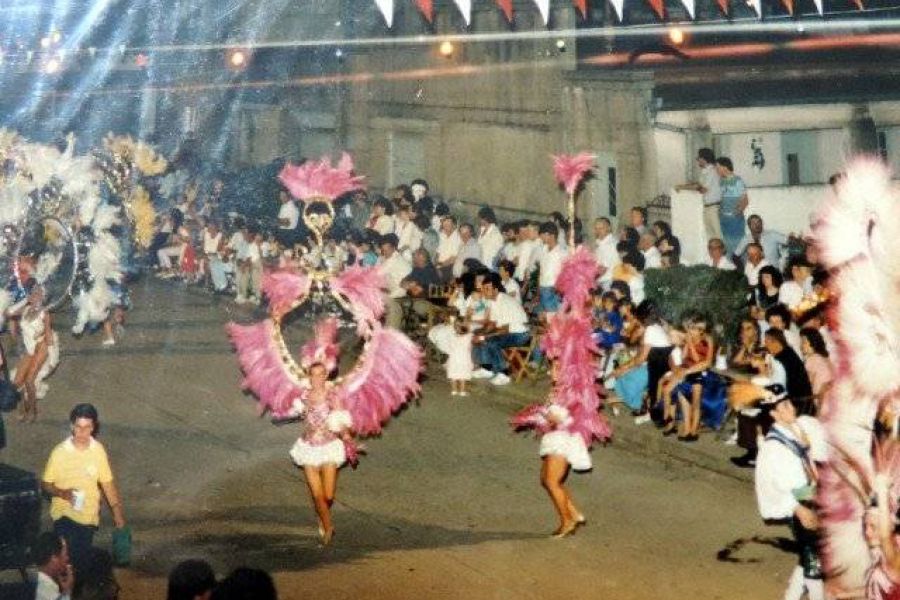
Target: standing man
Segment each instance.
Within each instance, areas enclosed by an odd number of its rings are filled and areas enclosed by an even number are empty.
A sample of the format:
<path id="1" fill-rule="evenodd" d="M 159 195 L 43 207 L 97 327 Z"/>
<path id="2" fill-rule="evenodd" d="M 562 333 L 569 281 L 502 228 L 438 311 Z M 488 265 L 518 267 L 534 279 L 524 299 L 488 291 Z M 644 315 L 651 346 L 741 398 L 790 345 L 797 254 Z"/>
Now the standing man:
<path id="1" fill-rule="evenodd" d="M 697 182 L 683 184 L 675 186 L 675 190 L 692 190 L 700 192 L 703 196 L 704 214 L 704 223 L 707 240 L 723 237 L 719 219 L 719 213 L 722 196 L 720 186 L 720 177 L 716 167 L 716 159 L 713 150 L 709 148 L 700 148 L 696 160 L 700 170 Z"/>
<path id="2" fill-rule="evenodd" d="M 70 419 L 72 436 L 56 446 L 51 453 L 43 474 L 42 488 L 51 498 L 50 515 L 53 521 L 53 531 L 65 540 L 77 576 L 81 566 L 88 557 L 99 522 L 101 492 L 105 498 L 111 510 L 115 527 L 121 529 L 126 525 L 119 493 L 115 484 L 105 449 L 94 437 L 99 428 L 98 412 L 92 404 L 84 403 L 75 406 L 70 413 Z"/>
<path id="3" fill-rule="evenodd" d="M 463 274 L 466 259 L 473 259 L 482 261 L 481 249 L 475 236 L 473 226 L 467 223 L 460 225 L 458 231 L 461 244 L 452 268 L 453 277 L 459 277 Z"/>
<path id="4" fill-rule="evenodd" d="M 409 262 L 397 251 L 398 237 L 393 233 L 382 236 L 379 243 L 381 254 L 378 267 L 384 276 L 387 284 L 387 295 L 385 315 L 385 324 L 389 327 L 400 329 L 404 317 L 400 300 L 407 295 L 407 291 L 402 282 L 410 275 L 412 268 Z"/>
<path id="5" fill-rule="evenodd" d="M 558 243 L 559 228 L 552 222 L 545 222 L 540 226 L 539 233 L 545 249 L 540 258 L 539 265 L 539 278 L 540 310 L 548 316 L 557 312 L 561 303 L 561 299 L 555 287 L 566 253 Z"/>
<path id="6" fill-rule="evenodd" d="M 494 210 L 488 206 L 483 206 L 478 213 L 480 224 L 478 236 L 478 243 L 480 247 L 481 260 L 489 269 L 493 269 L 504 243 L 504 238 L 500 230 L 497 225 L 497 220 Z"/>
<path id="7" fill-rule="evenodd" d="M 440 221 L 440 230 L 438 236 L 438 242 L 436 262 L 436 266 L 442 279 L 445 283 L 450 282 L 453 276 L 453 267 L 462 245 L 459 233 L 456 228 L 457 223 L 455 217 L 447 215 Z"/>
<path id="8" fill-rule="evenodd" d="M 605 269 L 599 280 L 600 283 L 606 290 L 612 281 L 612 273 L 613 269 L 621 260 L 616 248 L 618 241 L 612 232 L 612 228 L 610 220 L 605 217 L 600 217 L 595 220 L 594 225 L 594 231 L 596 242 L 595 255 L 599 264 Z"/>
<path id="9" fill-rule="evenodd" d="M 792 400 L 782 388 L 776 390 L 760 404 L 761 408 L 769 412 L 773 424 L 761 444 L 755 471 L 755 489 L 760 513 L 765 521 L 783 521 L 789 523 L 799 552 L 799 563 L 792 572 L 784 598 L 791 600 L 799 600 L 807 592 L 809 600 L 825 600 L 822 569 L 818 553 L 818 533 L 819 523 L 814 504 L 818 473 L 816 464 L 828 460 L 824 433 L 818 421 L 814 417 L 798 416 Z"/>
<path id="10" fill-rule="evenodd" d="M 66 542 L 59 534 L 52 532 L 43 532 L 38 536 L 33 551 L 35 561 L 38 567 L 34 600 L 69 600 L 74 586 L 74 578 Z"/>
<path id="11" fill-rule="evenodd" d="M 722 234 L 722 238 L 726 245 L 728 256 L 735 254 L 737 247 L 744 235 L 744 213 L 749 201 L 746 187 L 742 179 L 734 173 L 734 168 L 731 159 L 727 157 L 718 157 L 716 161 L 716 167 L 720 177 L 721 199 L 719 218 Z"/>
<path id="12" fill-rule="evenodd" d="M 278 215 L 278 228 L 276 238 L 281 245 L 285 248 L 293 248 L 296 238 L 296 231 L 299 221 L 300 215 L 300 211 L 296 204 L 287 191 L 283 189 L 279 191 L 279 200 L 281 204 Z"/>

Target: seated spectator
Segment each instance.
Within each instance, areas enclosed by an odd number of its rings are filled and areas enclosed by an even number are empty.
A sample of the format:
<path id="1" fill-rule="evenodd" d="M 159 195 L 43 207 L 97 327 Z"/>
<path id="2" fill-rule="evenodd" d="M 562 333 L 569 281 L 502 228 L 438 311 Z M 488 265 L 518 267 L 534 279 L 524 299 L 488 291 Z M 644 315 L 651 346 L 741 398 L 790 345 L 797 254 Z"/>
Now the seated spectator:
<path id="1" fill-rule="evenodd" d="M 421 317 L 426 318 L 432 315 L 435 310 L 435 305 L 428 300 L 430 290 L 440 285 L 440 277 L 427 252 L 420 248 L 413 255 L 413 263 L 412 270 L 401 282 L 401 286 L 405 288 L 408 297 L 412 298 L 412 310 Z"/>
<path id="2" fill-rule="evenodd" d="M 769 263 L 780 268 L 784 258 L 788 241 L 788 237 L 778 232 L 764 229 L 763 220 L 759 215 L 753 214 L 747 218 L 748 231 L 738 244 L 735 250 L 735 255 L 743 258 L 751 244 L 758 244 L 761 248 L 762 254 Z"/>
<path id="3" fill-rule="evenodd" d="M 661 377 L 657 387 L 656 396 L 657 406 L 661 411 L 662 436 L 668 436 L 676 434 L 678 430 L 677 394 L 675 388 L 681 382 L 680 373 L 684 360 L 684 349 L 687 336 L 683 326 L 679 325 L 674 325 L 669 328 L 668 333 L 673 346 L 668 358 L 668 371 Z"/>
<path id="4" fill-rule="evenodd" d="M 655 236 L 652 232 L 648 231 L 640 235 L 638 248 L 644 257 L 645 269 L 661 267 L 661 254 L 656 245 L 657 240 Z"/>
<path id="5" fill-rule="evenodd" d="M 398 240 L 396 235 L 391 233 L 383 236 L 380 241 L 381 256 L 379 262 L 379 268 L 385 277 L 387 288 L 387 294 L 385 316 L 385 324 L 389 327 L 400 329 L 403 321 L 403 314 L 399 299 L 405 297 L 407 293 L 406 289 L 401 285 L 405 278 L 410 274 L 412 267 L 397 251 Z"/>
<path id="6" fill-rule="evenodd" d="M 624 243 L 626 251 L 631 250 L 637 250 L 641 234 L 634 227 L 625 227 L 620 234 L 619 241 Z M 617 247 L 617 248 L 621 257 L 623 251 Z"/>
<path id="7" fill-rule="evenodd" d="M 798 356 L 801 352 L 801 343 L 799 331 L 792 321 L 792 316 L 789 310 L 782 304 L 776 304 L 765 311 L 765 317 L 768 327 L 766 331 L 770 329 L 775 329 L 783 332 L 788 344 Z M 794 397 L 795 401 L 798 398 Z"/>
<path id="8" fill-rule="evenodd" d="M 660 263 L 662 269 L 668 269 L 679 266 L 680 264 L 679 254 L 674 251 L 666 251 L 661 254 Z"/>
<path id="9" fill-rule="evenodd" d="M 620 343 L 622 339 L 622 330 L 624 323 L 623 316 L 618 312 L 619 304 L 616 294 L 612 292 L 603 292 L 598 289 L 593 291 L 593 315 L 592 313 L 595 340 L 599 348 L 608 355 L 615 345 Z"/>
<path id="10" fill-rule="evenodd" d="M 755 319 L 747 317 L 742 319 L 739 325 L 738 342 L 735 346 L 728 360 L 728 364 L 730 368 L 748 372 L 753 369 L 752 362 L 755 356 L 763 350 L 761 344 L 761 333 L 759 325 Z"/>
<path id="11" fill-rule="evenodd" d="M 803 362 L 798 353 L 789 346 L 783 331 L 775 328 L 770 328 L 764 335 L 764 344 L 768 352 L 784 369 L 786 380 L 785 386 L 790 397 L 797 403 L 798 409 L 802 414 L 810 414 L 814 406 L 811 401 L 813 394 L 810 380 Z"/>
<path id="12" fill-rule="evenodd" d="M 783 278 L 780 271 L 772 265 L 766 265 L 759 270 L 758 277 L 758 283 L 754 292 L 754 304 L 765 311 L 779 302 L 780 290 L 783 282 Z"/>
<path id="13" fill-rule="evenodd" d="M 38 536 L 32 549 L 33 559 L 38 567 L 34 600 L 67 600 L 71 595 L 74 585 L 74 576 L 73 569 L 70 563 L 68 550 L 66 542 L 61 536 L 53 532 L 43 532 Z"/>
<path id="14" fill-rule="evenodd" d="M 355 232 L 351 238 L 352 254 L 356 263 L 364 267 L 372 267 L 376 265 L 378 261 L 378 254 L 375 252 L 372 237 L 368 232 Z"/>
<path id="15" fill-rule="evenodd" d="M 510 261 L 515 265 L 518 253 L 518 231 L 519 227 L 517 223 L 506 223 L 501 226 L 500 231 L 503 238 L 504 242 L 499 255 L 500 260 Z"/>
<path id="16" fill-rule="evenodd" d="M 516 266 L 515 278 L 526 287 L 532 274 L 536 268 L 540 255 L 539 225 L 532 221 L 524 221 L 520 224 L 519 231 L 519 242 L 517 247 Z"/>
<path id="17" fill-rule="evenodd" d="M 162 270 L 161 277 L 173 277 L 176 273 L 176 267 L 181 267 L 182 258 L 185 251 L 189 244 L 190 238 L 190 232 L 183 227 L 178 229 L 171 239 L 169 244 L 162 247 L 157 251 L 158 262 Z M 174 265 L 172 259 L 175 259 Z"/>
<path id="18" fill-rule="evenodd" d="M 679 264 L 681 251 L 680 240 L 675 236 L 669 233 L 669 235 L 659 238 L 658 237 L 657 246 L 662 256 L 668 253 L 675 255 L 675 264 Z"/>
<path id="19" fill-rule="evenodd" d="M 802 354 L 806 370 L 810 381 L 813 401 L 817 412 L 825 395 L 830 388 L 834 377 L 834 367 L 829 358 L 829 353 L 823 338 L 817 329 L 811 327 L 807 327 L 800 330 Z"/>
<path id="20" fill-rule="evenodd" d="M 644 266 L 644 257 L 639 251 L 633 250 L 624 255 L 620 264 L 614 269 L 613 276 L 614 281 L 622 281 L 628 284 L 629 290 L 629 298 L 637 305 L 644 301 L 644 278 L 643 274 Z"/>
<path id="21" fill-rule="evenodd" d="M 403 207 L 397 210 L 395 217 L 393 233 L 398 236 L 398 251 L 408 262 L 412 260 L 413 253 L 421 247 L 423 238 L 422 232 L 413 221 L 412 212 L 411 207 Z"/>
<path id="22" fill-rule="evenodd" d="M 634 336 L 641 332 L 640 344 L 632 358 L 619 365 L 612 371 L 611 376 L 615 378 L 614 388 L 618 399 L 631 409 L 633 417 L 642 417 L 638 423 L 649 421 L 645 399 L 650 384 L 651 369 L 653 373 L 652 389 L 654 393 L 659 380 L 668 368 L 668 356 L 672 349 L 672 343 L 655 307 L 644 301 L 637 308 L 635 315 L 641 326 L 630 333 Z"/>
<path id="23" fill-rule="evenodd" d="M 388 200 L 382 196 L 378 196 L 372 205 L 371 210 L 367 224 L 367 228 L 375 231 L 382 236 L 393 233 L 394 227 L 394 220 L 393 216 L 394 208 L 393 204 Z"/>
<path id="24" fill-rule="evenodd" d="M 540 312 L 545 315 L 551 315 L 557 312 L 561 303 L 561 299 L 555 287 L 556 280 L 561 270 L 563 261 L 567 254 L 559 242 L 559 229 L 553 222 L 547 222 L 540 226 L 539 233 L 545 249 L 540 258 L 539 269 Z"/>
<path id="25" fill-rule="evenodd" d="M 215 576 L 211 566 L 205 561 L 196 559 L 191 559 L 180 562 L 169 574 L 166 600 L 209 600 L 216 585 Z"/>
<path id="26" fill-rule="evenodd" d="M 431 219 L 432 228 L 440 232 L 442 229 L 442 225 L 444 218 L 451 216 L 448 205 L 444 201 L 440 201 L 435 204 Z"/>
<path id="27" fill-rule="evenodd" d="M 663 239 L 672 235 L 672 231 L 670 225 L 666 222 L 661 220 L 657 220 L 652 224 L 651 231 L 658 241 Z"/>
<path id="28" fill-rule="evenodd" d="M 415 217 L 415 224 L 422 233 L 422 240 L 421 247 L 427 251 L 430 257 L 436 257 L 440 241 L 439 233 L 437 229 L 432 228 L 430 215 L 425 214 L 420 214 Z"/>
<path id="29" fill-rule="evenodd" d="M 209 222 L 203 231 L 202 240 L 202 253 L 200 259 L 200 273 L 204 276 L 208 276 L 214 292 L 223 293 L 227 287 L 227 282 L 223 259 L 223 255 L 225 251 L 225 237 L 215 222 Z"/>
<path id="30" fill-rule="evenodd" d="M 749 285 L 754 288 L 759 285 L 759 274 L 762 269 L 770 264 L 764 257 L 762 246 L 752 241 L 746 248 L 746 255 L 744 269 L 744 273 Z"/>
<path id="31" fill-rule="evenodd" d="M 108 551 L 92 546 L 89 551 L 85 563 L 78 571 L 72 595 L 72 600 L 114 600 L 119 597 L 120 587 L 115 577 L 113 559 Z"/>
<path id="32" fill-rule="evenodd" d="M 813 288 L 812 265 L 803 257 L 795 257 L 789 261 L 788 269 L 791 279 L 784 282 L 781 287 L 779 293 L 779 302 L 783 304 L 793 311 L 798 308 L 805 296 L 813 293 Z"/>
<path id="33" fill-rule="evenodd" d="M 696 317 L 689 320 L 686 325 L 687 338 L 684 347 L 682 364 L 675 374 L 679 381 L 675 389 L 678 396 L 682 418 L 682 429 L 678 437 L 680 441 L 697 442 L 701 417 L 701 400 L 706 388 L 713 383 L 709 380 L 716 376 L 709 371 L 713 368 L 716 352 L 716 344 L 707 330 L 707 321 L 702 318 Z"/>
<path id="34" fill-rule="evenodd" d="M 473 340 L 474 348 L 474 361 L 476 365 L 489 365 L 489 369 L 481 368 L 472 375 L 477 378 L 489 378 L 493 385 L 506 385 L 511 381 L 506 372 L 508 366 L 503 354 L 503 348 L 522 346 L 529 343 L 531 335 L 528 330 L 528 318 L 522 306 L 500 290 L 502 285 L 499 276 L 495 273 L 489 273 L 484 277 L 482 292 L 486 300 L 490 301 L 490 320 Z"/>
<path id="35" fill-rule="evenodd" d="M 726 247 L 723 241 L 717 238 L 713 238 L 707 244 L 708 255 L 703 264 L 721 270 L 735 270 L 736 268 L 733 262 L 726 255 Z"/>
<path id="36" fill-rule="evenodd" d="M 498 273 L 500 276 L 504 292 L 520 304 L 522 304 L 521 289 L 520 285 L 513 276 L 515 271 L 515 264 L 508 260 L 500 260 L 498 267 Z"/>
<path id="37" fill-rule="evenodd" d="M 264 570 L 242 567 L 234 570 L 216 586 L 211 596 L 211 600 L 277 600 L 278 596 L 272 577 Z"/>
<path id="38" fill-rule="evenodd" d="M 823 340 L 827 351 L 827 355 L 833 359 L 835 356 L 836 347 L 827 323 L 826 314 L 828 303 L 822 303 L 809 310 L 799 315 L 796 320 L 798 326 L 801 330 L 804 328 L 811 328 L 817 331 Z"/>

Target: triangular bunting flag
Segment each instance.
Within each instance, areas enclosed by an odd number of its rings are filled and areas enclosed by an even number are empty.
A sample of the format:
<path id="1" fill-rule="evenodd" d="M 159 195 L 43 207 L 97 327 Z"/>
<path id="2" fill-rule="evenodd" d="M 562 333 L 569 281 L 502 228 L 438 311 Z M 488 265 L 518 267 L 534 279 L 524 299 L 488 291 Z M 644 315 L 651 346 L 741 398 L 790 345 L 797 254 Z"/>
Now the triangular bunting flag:
<path id="1" fill-rule="evenodd" d="M 587 0 L 573 0 L 575 6 L 581 14 L 582 19 L 587 19 Z"/>
<path id="2" fill-rule="evenodd" d="M 656 13 L 661 20 L 665 20 L 665 15 L 664 0 L 647 0 L 650 5 Z"/>
<path id="3" fill-rule="evenodd" d="M 727 16 L 729 12 L 728 0 L 717 0 L 717 2 L 723 14 Z"/>
<path id="4" fill-rule="evenodd" d="M 375 3 L 382 13 L 385 19 L 388 28 L 392 27 L 393 18 L 394 10 L 394 4 L 393 0 L 375 0 Z"/>
<path id="5" fill-rule="evenodd" d="M 690 15 L 691 19 L 695 19 L 695 0 L 681 0 L 681 1 L 689 15 Z"/>
<path id="6" fill-rule="evenodd" d="M 543 19 L 545 26 L 549 24 L 549 16 L 550 0 L 535 0 L 535 3 Z"/>
<path id="7" fill-rule="evenodd" d="M 433 0 L 415 0 L 417 6 L 422 13 L 426 20 L 430 23 L 432 23 L 434 14 L 433 7 Z"/>
<path id="8" fill-rule="evenodd" d="M 466 26 L 469 26 L 471 22 L 471 12 L 472 4 L 471 0 L 454 0 L 465 20 Z"/>
<path id="9" fill-rule="evenodd" d="M 814 0 L 814 3 L 820 15 L 823 15 L 824 13 L 823 0 Z"/>
<path id="10" fill-rule="evenodd" d="M 614 9 L 618 17 L 619 22 L 623 21 L 624 0 L 609 0 Z"/>
<path id="11" fill-rule="evenodd" d="M 748 0 L 750 5 L 753 7 L 757 14 L 759 18 L 762 18 L 762 11 L 761 0 Z"/>
<path id="12" fill-rule="evenodd" d="M 509 22 L 512 22 L 513 16 L 513 11 L 512 0 L 497 0 L 497 3 L 506 17 Z"/>
<path id="13" fill-rule="evenodd" d="M 782 0 L 782 2 L 789 14 L 793 16 L 794 12 L 793 0 Z"/>

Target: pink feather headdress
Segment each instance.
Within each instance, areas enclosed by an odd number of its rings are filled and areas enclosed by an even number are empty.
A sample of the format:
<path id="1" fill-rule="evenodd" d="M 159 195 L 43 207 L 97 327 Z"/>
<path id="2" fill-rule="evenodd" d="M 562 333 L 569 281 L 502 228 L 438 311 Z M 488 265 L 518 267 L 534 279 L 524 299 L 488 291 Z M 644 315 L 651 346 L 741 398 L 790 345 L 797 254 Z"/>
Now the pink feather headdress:
<path id="1" fill-rule="evenodd" d="M 554 174 L 558 183 L 563 186 L 566 192 L 570 195 L 574 193 L 585 176 L 594 168 L 596 156 L 587 152 L 583 152 L 575 155 L 553 155 L 553 163 Z"/>
<path id="2" fill-rule="evenodd" d="M 294 198 L 302 200 L 314 199 L 319 200 L 333 200 L 345 193 L 362 188 L 362 182 L 364 178 L 353 174 L 353 161 L 349 154 L 342 152 L 342 157 L 336 166 L 332 166 L 329 157 L 324 157 L 318 161 L 311 160 L 299 165 L 288 163 L 284 166 L 278 177 Z"/>

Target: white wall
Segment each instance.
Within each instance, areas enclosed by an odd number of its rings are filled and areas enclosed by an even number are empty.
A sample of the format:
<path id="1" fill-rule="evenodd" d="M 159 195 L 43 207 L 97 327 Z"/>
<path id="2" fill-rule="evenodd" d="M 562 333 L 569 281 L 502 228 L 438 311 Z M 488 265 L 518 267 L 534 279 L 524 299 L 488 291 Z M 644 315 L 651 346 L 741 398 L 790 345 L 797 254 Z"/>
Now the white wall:
<path id="1" fill-rule="evenodd" d="M 689 158 L 685 133 L 661 129 L 653 129 L 653 135 L 657 160 L 658 190 L 667 190 L 676 185 L 688 181 L 696 180 L 698 175 L 688 165 Z M 692 167 L 696 161 L 690 160 Z"/>
<path id="2" fill-rule="evenodd" d="M 781 136 L 780 132 L 761 132 L 753 133 L 722 134 L 714 136 L 714 143 L 717 156 L 725 156 L 731 158 L 734 165 L 735 173 L 742 177 L 748 187 L 780 185 L 784 184 L 786 180 L 786 174 L 784 170 Z M 762 149 L 765 160 L 765 166 L 761 170 L 753 166 L 754 152 L 750 145 L 755 139 Z"/>

